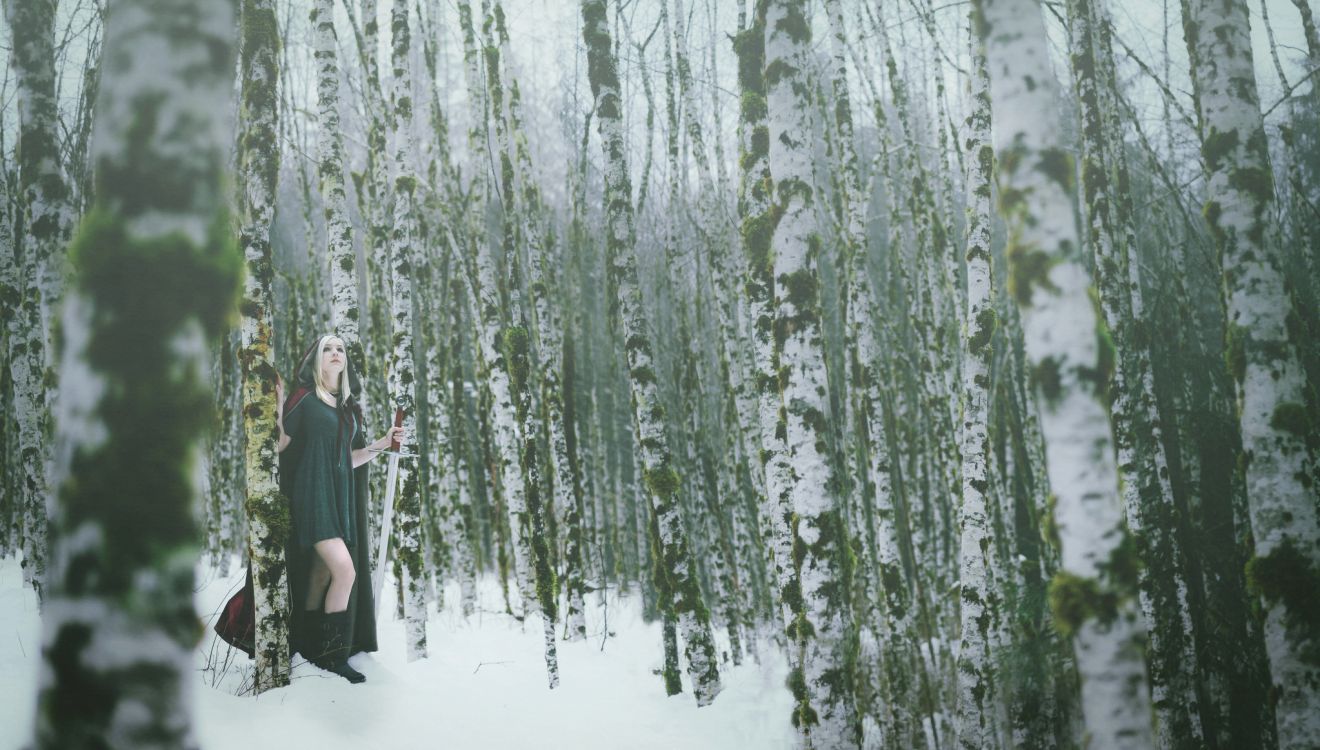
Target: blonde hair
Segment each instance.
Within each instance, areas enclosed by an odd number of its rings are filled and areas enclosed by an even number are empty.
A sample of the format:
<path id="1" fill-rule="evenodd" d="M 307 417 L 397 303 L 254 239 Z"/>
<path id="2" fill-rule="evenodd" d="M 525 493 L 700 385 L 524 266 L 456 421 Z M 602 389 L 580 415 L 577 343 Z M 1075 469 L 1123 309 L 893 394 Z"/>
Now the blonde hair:
<path id="1" fill-rule="evenodd" d="M 352 395 L 349 384 L 347 356 L 345 352 L 345 366 L 340 374 L 338 392 L 338 399 L 333 399 L 334 395 L 329 388 L 329 384 L 325 382 L 322 369 L 324 360 L 325 348 L 329 340 L 336 339 L 343 343 L 341 338 L 333 334 L 326 334 L 317 341 L 313 371 L 313 379 L 317 395 L 323 400 L 334 400 L 341 404 L 347 401 Z"/>

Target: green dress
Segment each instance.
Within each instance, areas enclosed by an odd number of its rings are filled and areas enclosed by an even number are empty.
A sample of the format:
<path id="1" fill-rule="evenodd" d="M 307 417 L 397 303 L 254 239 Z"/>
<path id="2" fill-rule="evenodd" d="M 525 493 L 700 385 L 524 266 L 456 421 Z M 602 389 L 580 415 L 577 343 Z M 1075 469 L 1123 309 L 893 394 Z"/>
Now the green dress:
<path id="1" fill-rule="evenodd" d="M 300 400 L 284 417 L 285 431 L 291 438 L 288 450 L 296 451 L 291 499 L 293 543 L 298 549 L 307 549 L 319 541 L 339 537 L 351 548 L 358 536 L 354 503 L 354 473 L 352 468 L 351 447 L 358 430 L 357 420 L 350 410 L 341 422 L 339 411 L 311 393 Z"/>
<path id="2" fill-rule="evenodd" d="M 308 635 L 305 606 L 310 571 L 317 554 L 312 545 L 320 532 L 325 539 L 343 535 L 357 577 L 350 591 L 348 608 L 353 614 L 351 653 L 377 651 L 375 607 L 371 589 L 371 544 L 368 517 L 368 465 L 352 469 L 350 449 L 366 448 L 365 423 L 359 406 L 351 399 L 342 407 L 342 440 L 336 441 L 341 432 L 335 409 L 316 398 L 314 371 L 319 337 L 302 355 L 291 379 L 296 388 L 283 405 L 285 430 L 292 440 L 280 454 L 280 491 L 290 500 L 291 526 L 285 545 L 291 601 L 290 620 L 291 653 L 297 651 Z M 346 369 L 350 393 L 362 393 L 362 385 L 350 359 Z M 331 531 L 318 532 L 312 522 L 321 514 Z M 323 469 L 310 471 L 302 458 L 304 453 Z M 300 518 L 300 510 L 312 510 L 307 519 Z M 311 485 L 318 482 L 324 489 L 318 493 Z M 304 472 L 311 482 L 301 482 Z"/>

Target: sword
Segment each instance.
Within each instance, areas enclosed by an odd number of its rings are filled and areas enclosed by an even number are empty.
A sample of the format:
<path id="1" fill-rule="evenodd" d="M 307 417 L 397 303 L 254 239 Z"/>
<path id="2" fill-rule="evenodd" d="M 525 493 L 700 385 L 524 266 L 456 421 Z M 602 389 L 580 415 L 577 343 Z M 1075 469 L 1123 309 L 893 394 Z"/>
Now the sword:
<path id="1" fill-rule="evenodd" d="M 372 577 L 373 604 L 378 606 L 386 566 L 392 527 L 394 504 L 400 457 L 406 455 L 401 452 L 401 443 L 395 439 L 390 446 L 390 450 L 381 452 L 388 456 L 386 495 L 384 501 L 381 534 L 378 545 L 377 564 Z M 394 427 L 402 427 L 405 416 L 404 409 L 398 408 L 395 413 Z"/>

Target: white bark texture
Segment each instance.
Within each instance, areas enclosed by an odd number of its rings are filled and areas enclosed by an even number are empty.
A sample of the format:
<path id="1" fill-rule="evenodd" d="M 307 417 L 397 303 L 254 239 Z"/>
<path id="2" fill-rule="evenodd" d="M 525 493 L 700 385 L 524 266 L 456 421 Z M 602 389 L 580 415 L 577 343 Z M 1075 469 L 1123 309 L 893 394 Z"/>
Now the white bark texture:
<path id="1" fill-rule="evenodd" d="M 1061 567 L 1051 586 L 1051 602 L 1059 630 L 1072 635 L 1082 689 L 1082 708 L 1092 748 L 1143 748 L 1151 746 L 1151 717 L 1142 652 L 1145 633 L 1136 609 L 1133 550 L 1123 525 L 1112 436 L 1103 395 L 1109 372 L 1103 358 L 1112 357 L 1107 335 L 1087 295 L 1090 283 L 1078 257 L 1078 233 L 1072 210 L 1075 192 L 1073 158 L 1062 148 L 1057 92 L 1038 0 L 981 0 L 982 31 L 990 71 L 1001 210 L 1009 230 L 1010 290 L 1021 308 L 1025 350 L 1032 374 L 1047 453 L 1047 471 L 1055 496 L 1054 518 L 1061 542 Z"/>
<path id="2" fill-rule="evenodd" d="M 672 455 L 664 424 L 648 322 L 638 286 L 634 220 L 623 130 L 621 93 L 603 0 L 582 0 L 583 36 L 588 51 L 588 73 L 596 106 L 597 123 L 605 158 L 605 182 L 607 265 L 612 315 L 623 325 L 634 425 L 639 438 L 643 480 L 658 526 L 664 572 L 673 591 L 673 604 L 683 638 L 693 693 L 699 706 L 710 704 L 722 689 L 708 610 L 702 600 L 683 518 L 682 483 L 676 473 L 677 457 Z"/>
<path id="3" fill-rule="evenodd" d="M 1089 240 L 1094 246 L 1100 307 L 1119 350 L 1109 391 L 1125 515 L 1130 532 L 1143 542 L 1138 550 L 1145 562 L 1139 571 L 1140 604 L 1147 623 L 1152 702 L 1158 715 L 1156 740 L 1160 747 L 1172 747 L 1181 740 L 1197 745 L 1204 743 L 1196 684 L 1198 662 L 1193 636 L 1186 581 L 1180 565 L 1177 519 L 1155 398 L 1149 351 L 1144 337 L 1137 334 L 1147 326 L 1142 307 L 1130 193 L 1118 115 L 1116 82 L 1112 78 L 1113 57 L 1101 40 L 1110 33 L 1102 2 L 1071 0 L 1069 7 L 1073 69 L 1081 117 L 1082 185 Z"/>
<path id="4" fill-rule="evenodd" d="M 771 200 L 773 187 L 769 157 L 769 127 L 767 118 L 764 77 L 765 23 L 768 0 L 758 0 L 754 22 L 739 40 L 742 121 L 745 134 L 744 152 L 740 160 L 742 168 L 742 194 L 740 200 L 741 231 L 745 268 L 746 311 L 752 340 L 750 356 L 755 377 L 757 439 L 750 443 L 760 448 L 760 496 L 759 521 L 762 540 L 766 544 L 769 567 L 774 576 L 774 605 L 778 610 L 778 624 L 785 627 L 792 619 L 783 602 L 794 584 L 791 562 L 790 511 L 783 503 L 789 470 L 784 439 L 777 431 L 781 406 L 773 333 L 774 315 L 774 269 L 770 243 L 779 215 Z"/>
<path id="5" fill-rule="evenodd" d="M 533 348 L 527 308 L 523 305 L 524 269 L 530 255 L 538 263 L 542 242 L 537 213 L 540 204 L 534 187 L 524 193 L 528 183 L 519 176 L 530 169 L 530 159 L 524 150 L 521 160 L 513 142 L 518 135 L 516 124 L 520 115 L 512 110 L 518 99 L 517 85 L 510 72 L 502 69 L 497 43 L 508 47 L 502 7 L 497 1 L 486 22 L 487 46 L 486 54 L 488 87 L 500 156 L 504 238 L 504 258 L 512 324 L 504 330 L 501 343 L 511 382 L 519 440 L 519 458 L 524 491 L 524 518 L 514 519 L 523 532 L 514 538 L 529 566 L 528 582 L 534 586 L 532 596 L 543 621 L 544 653 L 549 689 L 559 686 L 555 626 L 557 615 L 557 588 L 550 558 L 545 489 L 539 450 L 542 433 L 538 388 L 543 376 Z M 532 295 L 544 301 L 544 287 L 531 283 Z M 531 244 L 529 253 L 523 253 L 523 242 Z"/>
<path id="6" fill-rule="evenodd" d="M 856 744 L 860 734 L 853 703 L 850 667 L 845 658 L 850 614 L 846 598 L 852 572 L 846 563 L 847 527 L 833 490 L 836 486 L 827 449 L 827 389 L 817 265 L 821 257 L 821 239 L 815 229 L 811 144 L 813 135 L 807 53 L 812 39 L 804 2 L 777 0 L 768 7 L 765 42 L 765 80 L 770 141 L 769 168 L 775 179 L 774 206 L 780 217 L 770 244 L 774 273 L 776 306 L 773 331 L 779 368 L 780 409 L 777 428 L 783 432 L 790 477 L 781 490 L 783 503 L 792 510 L 793 566 L 797 591 L 784 595 L 793 616 L 789 631 L 802 658 L 788 679 L 796 700 L 793 715 L 801 747 L 830 748 Z"/>
<path id="7" fill-rule="evenodd" d="M 453 464 L 448 486 L 450 510 L 448 538 L 452 548 L 453 562 L 460 584 L 461 611 L 466 618 L 476 610 L 476 586 L 477 564 L 473 548 L 478 536 L 471 504 L 465 405 L 466 401 L 462 353 L 467 332 L 462 311 L 473 307 L 468 301 L 470 290 L 456 271 L 451 271 L 449 301 L 447 306 L 449 342 L 446 349 L 449 359 L 449 380 L 445 385 L 448 392 L 448 421 L 438 423 L 438 429 L 446 431 L 445 442 Z M 450 232 L 450 247 L 456 258 L 463 251 L 455 243 Z"/>
<path id="8" fill-rule="evenodd" d="M 47 0 L 5 0 L 13 43 L 10 60 L 18 88 L 18 206 L 24 231 L 15 238 L 22 264 L 17 334 L 10 339 L 10 362 L 14 384 L 19 450 L 24 474 L 21 501 L 23 512 L 23 576 L 42 599 L 46 579 L 47 547 L 46 501 L 50 466 L 50 424 L 48 408 L 54 403 L 54 391 L 46 387 L 48 368 L 53 362 L 52 320 L 63 283 L 64 251 L 73 219 L 67 185 L 61 168 L 56 95 L 55 46 L 55 3 Z"/>
<path id="9" fill-rule="evenodd" d="M 347 356 L 365 382 L 366 374 L 360 328 L 361 306 L 359 302 L 355 247 L 348 215 L 344 176 L 343 150 L 340 138 L 338 43 L 335 28 L 332 0 L 315 0 L 311 14 L 314 37 L 314 57 L 317 77 L 318 125 L 316 148 L 317 173 L 324 210 L 331 286 L 331 327 L 344 342 Z"/>
<path id="10" fill-rule="evenodd" d="M 242 369 L 242 407 L 246 472 L 245 509 L 248 520 L 247 552 L 253 572 L 256 629 L 254 641 L 256 665 L 254 688 L 257 693 L 289 683 L 288 631 L 290 604 L 284 549 L 287 539 L 289 504 L 279 493 L 275 447 L 278 437 L 275 416 L 280 406 L 275 399 L 276 374 L 271 343 L 274 312 L 271 232 L 280 162 L 277 85 L 279 77 L 278 34 L 273 0 L 243 0 L 241 9 L 243 37 L 241 69 L 243 93 L 240 111 L 239 198 L 239 241 L 246 263 L 239 358 Z"/>
<path id="11" fill-rule="evenodd" d="M 226 203 L 222 171 L 233 140 L 229 114 L 234 70 L 235 3 L 122 0 L 108 6 L 104 75 L 98 103 L 93 155 L 98 179 L 97 206 L 81 228 L 72 250 L 81 274 L 65 308 L 55 478 L 59 488 L 51 518 L 53 536 L 50 596 L 43 617 L 43 656 L 35 735 L 37 747 L 177 748 L 197 746 L 190 717 L 198 617 L 193 608 L 194 570 L 199 551 L 194 516 L 197 448 L 209 399 L 210 345 L 232 317 L 243 261 L 228 240 L 228 225 L 217 208 Z M 180 415 L 180 419 L 160 420 L 161 413 Z"/>
<path id="12" fill-rule="evenodd" d="M 485 201 L 490 151 L 483 125 L 486 116 L 489 96 L 488 84 L 482 84 L 478 51 L 473 33 L 470 4 L 461 1 L 458 6 L 464 39 L 465 70 L 474 125 L 468 136 L 477 170 L 473 176 L 477 210 L 475 218 L 477 250 L 476 262 L 480 355 L 485 368 L 491 399 L 493 434 L 498 458 L 499 484 L 502 489 L 511 537 L 513 558 L 521 611 L 531 611 L 535 606 L 535 595 L 528 556 L 529 545 L 524 543 L 525 530 L 518 521 L 526 516 L 525 489 L 520 469 L 519 447 L 520 443 L 508 369 L 500 339 L 507 315 L 503 301 L 493 240 L 485 234 Z"/>
<path id="13" fill-rule="evenodd" d="M 391 312 L 394 345 L 389 370 L 389 389 L 393 405 L 404 412 L 403 427 L 411 442 L 416 440 L 418 385 L 415 370 L 414 341 L 414 294 L 419 235 L 416 200 L 417 182 L 411 161 L 415 153 L 412 141 L 412 82 L 408 6 L 405 0 L 394 0 L 391 11 L 393 80 L 391 115 L 391 133 L 394 152 L 391 162 L 394 179 L 393 228 L 390 247 L 392 281 Z M 401 465 L 399 469 L 395 519 L 400 567 L 403 575 L 407 659 L 411 661 L 426 657 L 426 574 L 422 554 L 422 530 L 418 466 Z M 386 565 L 388 560 L 377 560 L 376 565 Z"/>
<path id="14" fill-rule="evenodd" d="M 996 317 L 993 305 L 991 255 L 991 185 L 994 157 L 991 135 L 991 105 L 988 75 L 982 46 L 972 46 L 972 113 L 968 116 L 965 152 L 968 156 L 966 273 L 967 291 L 963 337 L 962 389 L 963 393 L 962 448 L 962 501 L 959 516 L 960 542 L 960 606 L 961 638 L 958 660 L 958 699 L 956 729 L 959 746 L 968 750 L 990 749 L 1002 746 L 1001 706 L 992 652 L 1003 612 L 1002 582 L 995 579 L 996 540 L 988 500 L 991 445 L 989 435 L 990 370 Z"/>
<path id="15" fill-rule="evenodd" d="M 1265 641 L 1277 700 L 1275 707 L 1280 747 L 1308 747 L 1320 736 L 1320 627 L 1314 602 L 1320 575 L 1320 538 L 1314 489 L 1308 486 L 1309 458 L 1306 440 L 1315 428 L 1309 422 L 1304 376 L 1293 335 L 1294 315 L 1281 272 L 1275 222 L 1274 190 L 1254 75 L 1246 4 L 1238 0 L 1188 0 L 1189 39 L 1204 131 L 1202 154 L 1208 175 L 1206 217 L 1221 253 L 1228 320 L 1227 357 L 1237 389 L 1251 527 L 1256 553 L 1248 568 L 1249 582 L 1264 601 Z"/>
<path id="16" fill-rule="evenodd" d="M 510 193 L 519 203 L 520 226 L 527 250 L 523 260 L 530 275 L 527 281 L 532 303 L 529 312 L 536 322 L 535 327 L 538 357 L 542 364 L 531 374 L 539 381 L 541 417 L 547 421 L 553 502 L 549 507 L 559 509 L 570 537 L 581 538 L 581 518 L 573 492 L 574 472 L 568 447 L 564 416 L 563 388 L 560 377 L 564 365 L 563 338 L 557 310 L 551 303 L 553 256 L 542 225 L 544 209 L 523 123 L 519 85 L 511 69 L 512 52 L 501 3 L 496 2 L 495 10 L 501 60 L 509 89 L 508 108 L 509 147 L 513 152 L 506 155 L 512 160 L 513 189 Z M 569 641 L 585 637 L 581 554 L 570 552 L 567 572 L 568 608 L 565 617 Z"/>

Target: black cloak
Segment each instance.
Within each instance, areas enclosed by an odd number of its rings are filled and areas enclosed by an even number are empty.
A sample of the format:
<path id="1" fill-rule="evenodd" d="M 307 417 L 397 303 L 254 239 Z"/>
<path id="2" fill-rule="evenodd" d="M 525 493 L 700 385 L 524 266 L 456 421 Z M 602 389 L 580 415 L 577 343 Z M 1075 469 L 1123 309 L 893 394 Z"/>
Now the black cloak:
<path id="1" fill-rule="evenodd" d="M 353 511 L 358 532 L 352 544 L 347 546 L 355 571 L 355 579 L 348 602 L 348 611 L 352 613 L 351 621 L 350 653 L 378 650 L 374 606 L 371 588 L 371 561 L 370 526 L 368 522 L 368 473 L 367 464 L 353 469 Z M 293 544 L 292 535 L 286 544 L 286 559 L 288 564 L 291 613 L 289 633 L 292 654 L 304 640 L 305 617 L 304 612 L 310 566 L 316 551 Z M 283 405 L 283 414 L 287 415 L 304 397 L 316 399 L 314 373 L 319 336 L 300 359 L 293 378 L 293 390 Z M 359 404 L 353 395 L 345 399 L 341 396 L 338 408 L 341 433 L 345 438 L 354 432 L 351 449 L 366 448 L 365 424 Z M 301 453 L 296 443 L 291 443 L 280 455 L 280 489 L 286 498 L 293 498 L 293 483 Z M 346 365 L 350 392 L 355 395 L 361 393 L 361 382 L 349 358 Z M 352 428 L 354 418 L 359 426 L 355 432 Z"/>

